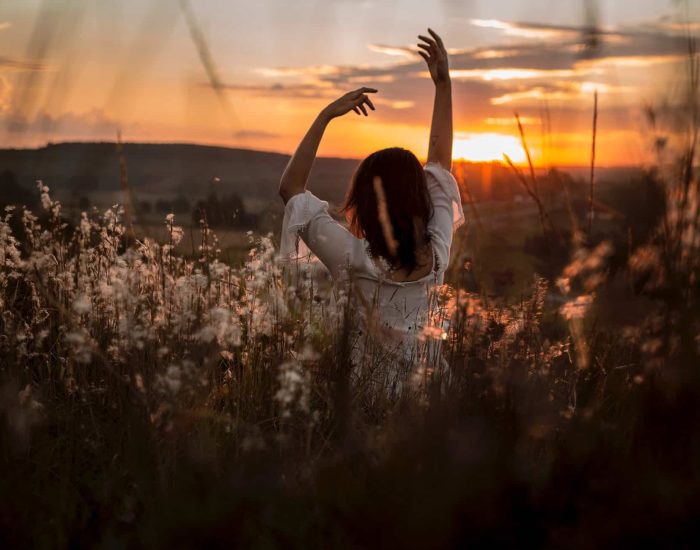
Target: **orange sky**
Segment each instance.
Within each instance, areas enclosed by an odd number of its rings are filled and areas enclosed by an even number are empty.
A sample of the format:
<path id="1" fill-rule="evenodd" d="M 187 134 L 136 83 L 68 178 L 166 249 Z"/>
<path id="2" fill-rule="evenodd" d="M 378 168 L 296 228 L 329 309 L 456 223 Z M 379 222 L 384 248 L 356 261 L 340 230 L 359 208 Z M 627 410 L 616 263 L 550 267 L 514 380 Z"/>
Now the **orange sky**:
<path id="1" fill-rule="evenodd" d="M 0 48 L 9 54 L 0 57 L 0 129 L 5 146 L 38 146 L 50 141 L 114 139 L 119 128 L 126 140 L 192 142 L 291 152 L 318 111 L 337 95 L 363 84 L 380 89 L 371 118 L 351 116 L 332 122 L 319 154 L 359 157 L 385 146 L 399 145 L 425 156 L 432 95 L 431 82 L 412 44 L 428 23 L 441 32 L 450 51 L 455 103 L 455 156 L 475 160 L 501 159 L 504 152 L 520 163 L 524 158 L 513 114 L 519 112 L 536 164 L 583 165 L 589 163 L 594 90 L 599 94 L 598 164 L 603 165 L 637 164 L 649 159 L 654 134 L 642 114 L 646 105 L 673 107 L 682 81 L 686 31 L 700 32 L 699 24 L 681 25 L 681 19 L 698 20 L 698 6 L 674 12 L 677 3 L 640 0 L 632 13 L 617 2 L 552 2 L 547 0 L 484 2 L 393 0 L 299 0 L 292 6 L 283 0 L 174 2 L 170 0 L 54 3 L 35 0 L 14 0 L 0 5 Z"/>

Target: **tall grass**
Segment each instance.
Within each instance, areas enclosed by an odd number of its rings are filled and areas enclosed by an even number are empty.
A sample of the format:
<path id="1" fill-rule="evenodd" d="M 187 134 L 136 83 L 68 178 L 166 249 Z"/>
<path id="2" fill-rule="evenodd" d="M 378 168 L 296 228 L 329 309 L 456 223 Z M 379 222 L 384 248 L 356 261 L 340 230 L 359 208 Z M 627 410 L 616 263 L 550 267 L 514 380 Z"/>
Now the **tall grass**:
<path id="1" fill-rule="evenodd" d="M 681 536 L 697 510 L 698 412 L 698 224 L 696 181 L 667 180 L 669 210 L 653 240 L 632 252 L 626 277 L 637 282 L 637 294 L 646 311 L 635 324 L 614 329 L 598 327 L 599 293 L 609 285 L 606 263 L 612 249 L 606 241 L 587 249 L 583 236 L 575 240 L 570 262 L 556 281 L 535 278 L 530 295 L 515 303 L 500 303 L 460 288 L 461 266 L 452 266 L 448 284 L 436 289 L 431 320 L 422 337 L 442 340 L 449 374 L 422 372 L 423 382 L 397 395 L 382 384 L 387 358 L 371 353 L 360 370 L 349 364 L 350 330 L 354 321 L 350 289 L 337 289 L 310 267 L 279 264 L 270 237 L 252 237 L 249 259 L 238 269 L 219 262 L 214 234 L 204 226 L 197 259 L 187 260 L 172 253 L 184 232 L 167 216 L 168 243 L 129 240 L 119 207 L 82 219 L 71 235 L 46 186 L 40 183 L 42 213 L 8 211 L 0 224 L 1 384 L 3 492 L 2 537 L 8 544 L 192 546 L 241 543 L 259 546 L 367 546 L 391 541 L 411 547 L 454 545 L 466 541 L 555 544 L 576 538 L 582 545 L 614 541 L 623 536 Z M 23 235 L 13 233 L 10 216 L 22 217 Z"/>

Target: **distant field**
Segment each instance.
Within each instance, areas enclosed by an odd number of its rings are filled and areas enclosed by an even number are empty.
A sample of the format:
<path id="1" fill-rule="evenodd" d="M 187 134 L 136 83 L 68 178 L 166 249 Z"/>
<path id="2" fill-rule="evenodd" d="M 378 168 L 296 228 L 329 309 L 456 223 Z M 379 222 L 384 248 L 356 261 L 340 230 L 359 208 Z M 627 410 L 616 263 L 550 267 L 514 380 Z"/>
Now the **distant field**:
<path id="1" fill-rule="evenodd" d="M 130 203 L 137 235 L 166 242 L 165 215 L 174 211 L 176 224 L 185 228 L 185 236 L 176 251 L 187 256 L 196 255 L 202 236 L 192 213 L 197 202 L 213 194 L 216 201 L 231 195 L 239 196 L 247 217 L 240 228 L 215 229 L 224 260 L 237 265 L 248 251 L 247 230 L 279 237 L 284 208 L 277 195 L 277 185 L 289 156 L 255 151 L 186 145 L 148 144 L 125 144 L 124 151 L 128 174 L 129 201 L 120 187 L 118 159 L 115 144 L 55 144 L 35 150 L 0 150 L 0 169 L 4 169 L 0 200 L 38 201 L 35 180 L 41 178 L 63 205 L 63 214 L 75 222 L 82 211 L 103 210 L 113 205 Z M 479 286 L 492 295 L 518 296 L 529 290 L 534 274 L 542 273 L 545 244 L 536 242 L 543 232 L 537 207 L 508 168 L 498 163 L 476 163 L 454 162 L 453 170 L 462 190 L 469 229 L 463 237 L 463 258 L 470 258 Z M 628 236 L 637 241 L 645 236 L 647 223 L 658 197 L 644 190 L 650 189 L 640 169 L 600 169 L 596 199 L 608 210 L 596 211 L 595 226 L 598 231 L 612 232 L 626 248 Z M 585 172 L 578 169 L 541 172 L 538 179 L 545 206 L 555 225 L 566 233 L 571 229 L 564 188 L 580 209 L 587 204 Z M 341 201 L 358 161 L 351 159 L 318 158 L 309 181 L 310 190 L 333 205 Z"/>

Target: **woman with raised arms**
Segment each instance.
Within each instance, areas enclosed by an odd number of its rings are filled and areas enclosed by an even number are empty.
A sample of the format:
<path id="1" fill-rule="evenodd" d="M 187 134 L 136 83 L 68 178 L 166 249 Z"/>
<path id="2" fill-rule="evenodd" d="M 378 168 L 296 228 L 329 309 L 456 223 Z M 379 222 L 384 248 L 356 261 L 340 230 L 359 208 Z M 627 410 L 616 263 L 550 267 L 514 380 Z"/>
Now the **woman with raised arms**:
<path id="1" fill-rule="evenodd" d="M 285 205 L 280 253 L 289 261 L 304 256 L 299 237 L 327 268 L 336 281 L 351 281 L 361 314 L 353 333 L 352 359 L 357 367 L 368 361 L 369 340 L 380 341 L 384 357 L 389 354 L 393 372 L 384 374 L 400 384 L 403 374 L 422 372 L 428 363 L 445 364 L 439 358 L 439 341 L 429 346 L 421 335 L 429 315 L 431 289 L 441 284 L 448 264 L 453 231 L 465 221 L 458 186 L 451 172 L 453 133 L 451 83 L 446 49 L 441 38 L 429 28 L 429 36 L 420 35 L 419 53 L 426 61 L 435 90 L 427 163 L 423 166 L 412 152 L 398 147 L 375 151 L 361 162 L 351 181 L 342 210 L 348 221 L 347 229 L 328 214 L 328 202 L 319 199 L 305 188 L 323 134 L 331 121 L 352 112 L 366 116 L 375 109 L 370 96 L 378 91 L 367 86 L 347 93 L 324 108 L 316 118 L 289 162 L 282 176 L 279 191 Z"/>

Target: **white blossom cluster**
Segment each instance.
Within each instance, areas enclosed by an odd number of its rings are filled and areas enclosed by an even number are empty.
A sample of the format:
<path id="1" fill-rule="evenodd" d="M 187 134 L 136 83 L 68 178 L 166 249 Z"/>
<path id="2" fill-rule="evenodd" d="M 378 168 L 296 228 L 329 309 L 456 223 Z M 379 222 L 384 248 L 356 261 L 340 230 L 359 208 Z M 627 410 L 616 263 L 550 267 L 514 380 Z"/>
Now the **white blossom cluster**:
<path id="1" fill-rule="evenodd" d="M 315 327 L 330 327 L 341 318 L 342 302 L 316 290 L 315 278 L 303 273 L 290 285 L 278 260 L 270 236 L 251 238 L 251 248 L 247 261 L 238 269 L 221 262 L 213 233 L 205 227 L 198 258 L 188 259 L 173 253 L 184 234 L 171 213 L 165 220 L 167 235 L 164 245 L 150 238 L 129 240 L 129 231 L 123 220 L 124 210 L 116 205 L 98 214 L 83 213 L 72 234 L 61 217 L 61 205 L 50 197 L 48 187 L 39 184 L 43 211 L 37 215 L 25 209 L 20 217 L 24 234 L 19 238 L 12 232 L 11 217 L 16 214 L 10 206 L 0 220 L 0 306 L 2 310 L 0 353 L 19 364 L 38 363 L 54 369 L 59 362 L 68 388 L 77 385 L 72 373 L 77 366 L 101 365 L 124 373 L 128 365 L 139 365 L 142 372 L 128 374 L 134 385 L 152 385 L 165 393 L 178 394 L 191 381 L 201 383 L 203 367 L 214 360 L 249 361 L 264 339 L 268 344 L 263 351 L 280 357 L 304 346 Z M 307 300 L 316 293 L 318 299 Z"/>

